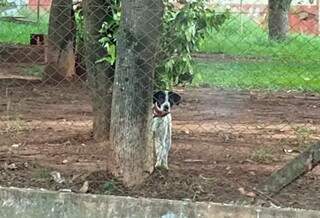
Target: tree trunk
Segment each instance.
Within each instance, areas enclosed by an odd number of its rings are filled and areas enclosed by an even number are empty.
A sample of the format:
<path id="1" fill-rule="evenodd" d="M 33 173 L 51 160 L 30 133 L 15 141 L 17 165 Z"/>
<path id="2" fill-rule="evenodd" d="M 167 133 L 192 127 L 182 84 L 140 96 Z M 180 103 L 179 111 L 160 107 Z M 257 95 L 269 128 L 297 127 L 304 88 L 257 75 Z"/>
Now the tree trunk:
<path id="1" fill-rule="evenodd" d="M 86 34 L 85 35 L 85 41 L 86 53 L 85 51 L 86 67 L 90 89 L 92 95 L 93 113 L 93 131 L 95 139 L 100 140 L 108 139 L 110 132 L 110 121 L 112 98 L 111 92 L 112 84 L 112 78 L 115 70 L 106 62 L 101 62 L 100 60 L 107 55 L 107 51 L 98 40 L 102 38 L 100 31 L 103 23 L 111 13 L 111 5 L 110 1 L 102 0 L 85 0 L 84 5 L 84 17 Z"/>
<path id="2" fill-rule="evenodd" d="M 48 43 L 47 55 L 48 61 L 46 68 L 45 67 L 43 78 L 45 82 L 52 82 L 57 83 L 62 81 L 66 79 L 72 79 L 75 73 L 74 71 L 75 63 L 74 46 L 76 33 L 74 16 L 72 16 L 72 0 L 53 0 L 51 6 L 49 22 Z"/>
<path id="3" fill-rule="evenodd" d="M 287 38 L 287 34 L 289 30 L 289 24 L 288 17 L 290 6 L 292 0 L 269 0 L 268 8 L 269 8 L 268 24 L 269 32 L 269 39 L 272 40 L 281 41 L 286 39 Z"/>
<path id="4" fill-rule="evenodd" d="M 122 0 L 122 16 L 121 20 L 117 47 L 118 55 L 113 90 L 113 94 L 111 124 L 111 139 L 113 151 L 114 164 L 111 169 L 115 176 L 120 177 L 125 184 L 129 186 L 141 183 L 153 170 L 153 162 L 154 154 L 151 131 L 151 113 L 155 59 L 161 28 L 161 24 L 163 13 L 163 7 L 162 0 Z"/>
<path id="5" fill-rule="evenodd" d="M 82 18 L 81 21 L 76 22 L 76 32 L 77 30 L 76 39 L 75 59 L 75 73 L 77 77 L 77 79 L 81 81 L 85 81 L 87 80 L 87 76 L 85 60 L 85 55 L 86 47 L 85 49 L 84 39 L 83 35 L 85 34 L 84 31 L 84 21 Z M 79 14 L 79 16 L 83 18 L 83 3 L 85 3 L 85 0 L 84 0 L 77 4 L 75 11 L 75 14 Z"/>
<path id="6" fill-rule="evenodd" d="M 265 182 L 258 187 L 258 189 L 269 195 L 273 195 L 279 192 L 283 188 L 294 181 L 296 179 L 303 174 L 309 171 L 319 163 L 320 159 L 320 144 L 315 144 L 311 146 L 304 152 L 288 163 L 283 167 L 277 171 L 272 174 Z"/>

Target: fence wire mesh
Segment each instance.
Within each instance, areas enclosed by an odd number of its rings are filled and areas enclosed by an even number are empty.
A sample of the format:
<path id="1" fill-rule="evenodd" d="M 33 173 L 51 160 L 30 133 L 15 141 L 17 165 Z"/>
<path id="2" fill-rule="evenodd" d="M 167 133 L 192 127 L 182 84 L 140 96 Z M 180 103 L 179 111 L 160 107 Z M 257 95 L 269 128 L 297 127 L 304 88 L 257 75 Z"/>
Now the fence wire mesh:
<path id="1" fill-rule="evenodd" d="M 56 189 L 69 189 L 73 191 L 207 201 L 234 202 L 248 204 L 291 206 L 318 209 L 320 205 L 316 192 L 319 188 L 319 169 L 315 169 L 271 198 L 254 189 L 272 173 L 302 152 L 311 144 L 319 141 L 320 107 L 320 37 L 320 1 L 225 0 L 209 1 L 164 1 L 163 8 L 155 1 L 122 1 L 84 0 L 75 2 L 63 0 L 48 0 L 28 1 L 0 0 L 0 162 L 0 184 L 4 185 Z M 108 137 L 110 127 L 126 138 L 129 129 L 118 130 L 110 124 L 118 125 L 122 117 L 135 116 L 140 113 L 152 113 L 150 93 L 154 90 L 172 90 L 182 96 L 181 105 L 172 107 L 173 126 L 172 147 L 169 157 L 169 171 L 152 174 L 142 185 L 126 188 L 105 170 L 109 153 L 101 139 Z M 135 127 L 137 132 L 131 134 L 133 140 L 148 130 Z M 133 98 L 120 104 L 122 92 Z M 136 13 L 131 13 L 128 6 L 136 8 Z M 110 108 L 118 102 L 121 107 Z M 89 181 L 87 189 L 83 184 Z M 122 16 L 129 16 L 121 21 Z M 112 120 L 115 115 L 119 120 Z"/>

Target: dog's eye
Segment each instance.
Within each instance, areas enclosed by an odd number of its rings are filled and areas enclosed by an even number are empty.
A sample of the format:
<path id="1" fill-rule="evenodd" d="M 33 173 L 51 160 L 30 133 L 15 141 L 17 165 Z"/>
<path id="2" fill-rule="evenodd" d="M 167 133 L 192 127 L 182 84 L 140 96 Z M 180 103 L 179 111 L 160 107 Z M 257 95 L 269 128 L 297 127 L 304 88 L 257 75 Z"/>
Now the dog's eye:
<path id="1" fill-rule="evenodd" d="M 164 101 L 165 99 L 165 94 L 161 91 L 160 91 L 154 94 L 154 101 L 160 102 L 158 101 Z"/>

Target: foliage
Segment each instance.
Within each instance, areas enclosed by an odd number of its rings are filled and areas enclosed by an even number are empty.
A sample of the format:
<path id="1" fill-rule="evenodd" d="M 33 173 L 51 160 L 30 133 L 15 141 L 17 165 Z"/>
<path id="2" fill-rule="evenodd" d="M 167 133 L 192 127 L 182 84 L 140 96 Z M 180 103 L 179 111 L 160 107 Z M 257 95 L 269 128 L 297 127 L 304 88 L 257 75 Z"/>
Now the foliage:
<path id="1" fill-rule="evenodd" d="M 272 149 L 268 148 L 257 148 L 259 149 L 255 149 L 253 153 L 251 154 L 250 159 L 259 163 L 262 163 L 267 164 L 272 162 L 276 160 L 275 156 L 277 156 L 273 153 L 275 153 Z"/>
<path id="2" fill-rule="evenodd" d="M 83 44 L 84 38 L 84 24 L 83 9 L 81 7 L 77 7 L 75 10 L 75 15 L 74 13 L 76 24 L 76 38 L 77 46 L 80 42 L 80 44 Z"/>
<path id="3" fill-rule="evenodd" d="M 314 36 L 310 35 L 291 33 L 286 41 L 280 42 L 269 41 L 267 32 L 253 20 L 242 16 L 243 26 L 243 33 L 240 32 L 241 21 L 239 16 L 233 16 L 220 27 L 219 31 L 213 30 L 203 41 L 200 47 L 200 51 L 202 52 L 215 54 L 215 58 L 220 57 L 226 58 L 220 62 L 218 58 L 213 62 L 199 62 L 195 64 L 195 75 L 193 85 L 200 86 L 221 87 L 225 88 L 248 89 L 285 90 L 310 91 L 320 92 L 320 64 L 318 60 L 320 53 L 320 39 Z"/>
<path id="4" fill-rule="evenodd" d="M 111 178 L 113 179 L 107 181 L 102 185 L 102 189 L 103 189 L 105 194 L 113 194 L 120 193 L 122 192 L 121 187 L 121 183 L 114 178 Z"/>
<path id="5" fill-rule="evenodd" d="M 193 76 L 193 62 L 191 56 L 192 52 L 198 51 L 201 42 L 208 32 L 213 29 L 218 30 L 219 26 L 221 26 L 229 16 L 228 12 L 218 14 L 212 9 L 206 7 L 206 0 L 199 0 L 186 3 L 182 8 L 178 8 L 172 3 L 165 1 L 165 6 L 163 28 L 163 35 L 161 39 L 161 60 L 156 70 L 156 78 L 157 85 L 161 87 L 175 85 L 179 83 L 187 82 L 191 80 Z"/>
<path id="6" fill-rule="evenodd" d="M 219 87 L 231 89 L 243 89 L 248 90 L 255 89 L 275 91 L 279 90 L 310 91 L 320 92 L 320 63 L 308 64 L 291 61 L 287 62 L 272 60 L 263 60 L 258 62 L 250 61 L 246 61 L 240 62 L 236 61 L 222 62 L 199 62 L 195 64 L 195 75 L 193 85 L 203 87 Z"/>
<path id="7" fill-rule="evenodd" d="M 167 0 L 165 0 L 165 6 L 163 24 L 163 29 L 160 44 L 160 51 L 157 55 L 156 82 L 157 87 L 167 87 L 176 84 L 185 80 L 189 80 L 193 73 L 193 69 L 191 53 L 198 50 L 201 41 L 212 28 L 217 29 L 227 19 L 229 14 L 229 12 L 218 14 L 212 9 L 206 8 L 205 4 L 205 0 L 194 1 L 187 3 L 182 7 L 178 8 Z M 100 41 L 108 51 L 108 55 L 104 60 L 114 65 L 116 58 L 116 33 L 119 26 L 120 16 L 120 3 L 115 0 L 109 19 L 105 22 L 101 30 L 105 35 Z"/>
<path id="8" fill-rule="evenodd" d="M 13 2 L 8 2 L 8 0 L 0 0 L 0 7 L 6 7 L 11 6 L 15 6 L 15 3 Z"/>
<path id="9" fill-rule="evenodd" d="M 112 3 L 112 7 L 110 7 L 109 15 L 107 19 L 104 23 L 101 29 L 101 33 L 104 35 L 100 40 L 100 41 L 107 50 L 107 56 L 102 60 L 108 62 L 112 65 L 114 65 L 116 60 L 116 33 L 119 27 L 120 21 L 120 14 L 121 16 L 120 9 L 120 1 L 118 0 L 113 0 Z"/>

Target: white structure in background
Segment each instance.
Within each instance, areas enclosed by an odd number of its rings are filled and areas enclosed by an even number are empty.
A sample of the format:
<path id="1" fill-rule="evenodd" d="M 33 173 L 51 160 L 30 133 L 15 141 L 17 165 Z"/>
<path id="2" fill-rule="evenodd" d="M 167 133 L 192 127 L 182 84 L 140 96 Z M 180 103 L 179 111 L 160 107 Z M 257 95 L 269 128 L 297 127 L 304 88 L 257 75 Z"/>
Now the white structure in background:
<path id="1" fill-rule="evenodd" d="M 27 0 L 7 0 L 10 5 L 12 5 L 11 7 L 7 8 L 1 8 L 0 6 L 0 16 L 17 16 L 19 15 L 19 11 L 24 8 L 27 7 Z"/>
<path id="2" fill-rule="evenodd" d="M 26 6 L 28 1 L 26 0 L 6 0 L 9 2 L 13 2 L 18 6 Z"/>
<path id="3" fill-rule="evenodd" d="M 216 4 L 221 5 L 225 5 L 240 4 L 241 1 L 242 3 L 243 4 L 257 4 L 266 5 L 268 4 L 268 0 L 232 0 L 208 0 L 209 4 L 213 4 L 214 5 Z M 316 4 L 316 0 L 293 0 L 292 3 L 292 5 L 314 5 Z"/>

